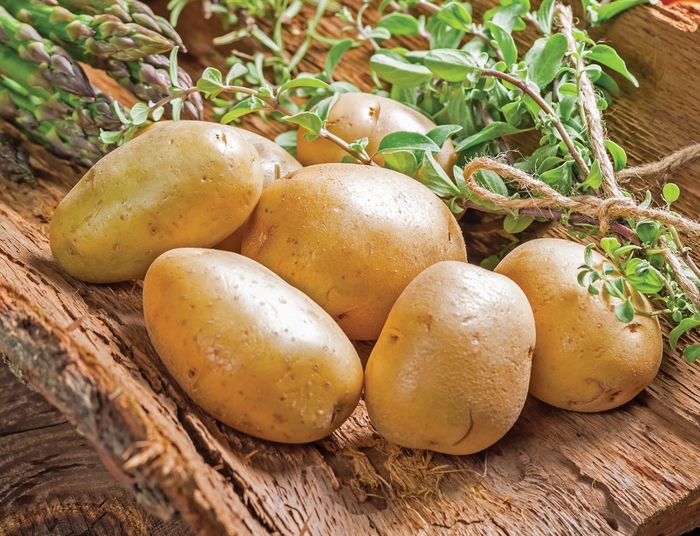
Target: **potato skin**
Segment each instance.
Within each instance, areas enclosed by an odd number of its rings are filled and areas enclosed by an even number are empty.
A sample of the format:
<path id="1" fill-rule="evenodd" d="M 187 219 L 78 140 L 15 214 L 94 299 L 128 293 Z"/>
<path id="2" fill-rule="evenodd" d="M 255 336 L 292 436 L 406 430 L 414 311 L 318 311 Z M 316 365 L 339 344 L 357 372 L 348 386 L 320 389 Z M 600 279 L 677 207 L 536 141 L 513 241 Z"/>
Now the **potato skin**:
<path id="1" fill-rule="evenodd" d="M 361 364 L 353 346 L 337 325 L 318 305 L 265 268 L 251 260 L 234 253 L 198 248 L 178 248 L 162 254 L 151 266 L 144 281 L 144 314 L 149 335 L 156 350 L 175 380 L 196 403 L 217 419 L 238 430 L 263 439 L 288 443 L 304 443 L 325 437 L 344 422 L 355 408 L 360 398 L 363 374 Z"/>
<path id="2" fill-rule="evenodd" d="M 242 253 L 266 266 L 316 301 L 336 320 L 351 339 L 372 340 L 377 338 L 392 305 L 409 282 L 425 268 L 442 260 L 466 260 L 466 248 L 458 224 L 446 205 L 420 183 L 399 173 L 381 168 L 350 164 L 323 164 L 303 168 L 272 184 L 265 190 L 244 231 Z"/>
<path id="3" fill-rule="evenodd" d="M 523 292 L 508 278 L 467 263 L 445 261 L 430 266 L 409 284 L 394 305 L 366 366 L 364 396 L 371 422 L 382 436 L 398 445 L 460 455 L 475 453 L 492 445 L 510 429 L 520 414 L 527 396 L 535 337 L 535 322 L 528 302 Z"/>
<path id="4" fill-rule="evenodd" d="M 62 268 L 75 277 L 87 282 L 106 283 L 142 278 L 151 262 L 160 254 L 175 247 L 187 246 L 210 247 L 222 240 L 240 226 L 250 214 L 262 191 L 262 169 L 256 149 L 232 128 L 211 122 L 181 121 L 168 123 L 148 131 L 104 157 L 79 181 L 58 206 L 50 224 L 50 244 L 55 259 Z"/>
<path id="5" fill-rule="evenodd" d="M 657 319 L 638 315 L 628 324 L 620 322 L 614 314 L 614 307 L 619 301 L 602 289 L 599 295 L 592 295 L 577 282 L 578 268 L 584 261 L 584 245 L 561 239 L 545 238 L 530 241 L 518 246 L 503 259 L 495 271 L 511 278 L 523 289 L 533 308 L 537 330 L 537 342 L 534 355 L 530 391 L 533 396 L 556 407 L 583 412 L 597 412 L 617 407 L 629 401 L 650 383 L 658 371 L 663 353 L 662 333 Z M 652 311 L 652 306 L 644 296 L 637 294 L 634 303 L 638 309 Z M 601 267 L 603 256 L 593 251 L 594 265 Z"/>
<path id="6" fill-rule="evenodd" d="M 383 137 L 393 132 L 404 131 L 425 134 L 437 126 L 429 118 L 401 103 L 388 98 L 372 94 L 355 92 L 341 94 L 340 98 L 332 107 L 328 116 L 326 127 L 330 132 L 349 142 L 366 137 L 370 140 L 365 151 L 371 156 L 375 154 Z M 307 166 L 324 163 L 339 163 L 347 153 L 334 143 L 320 137 L 310 142 L 302 136 L 308 131 L 299 128 L 297 138 L 297 158 L 302 165 Z M 447 140 L 443 146 L 441 152 L 435 155 L 436 160 L 451 177 L 457 157 L 451 140 Z M 380 155 L 374 159 L 379 165 L 384 166 L 384 158 Z"/>
<path id="7" fill-rule="evenodd" d="M 247 130 L 240 128 L 236 129 L 249 141 L 254 145 L 260 156 L 263 173 L 263 190 L 273 182 L 302 167 L 300 163 L 285 150 L 274 142 L 262 136 Z M 240 253 L 243 233 L 243 228 L 244 223 L 236 231 L 214 246 L 217 249 Z"/>

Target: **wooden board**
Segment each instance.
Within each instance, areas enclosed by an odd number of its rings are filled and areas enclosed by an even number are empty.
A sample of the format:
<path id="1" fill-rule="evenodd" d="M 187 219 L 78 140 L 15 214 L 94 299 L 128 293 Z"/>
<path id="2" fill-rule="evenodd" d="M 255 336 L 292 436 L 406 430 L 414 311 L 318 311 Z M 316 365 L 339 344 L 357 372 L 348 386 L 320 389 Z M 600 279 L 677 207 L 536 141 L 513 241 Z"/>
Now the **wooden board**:
<path id="1" fill-rule="evenodd" d="M 659 376 L 646 391 L 620 409 L 593 415 L 561 411 L 529 398 L 520 420 L 502 441 L 478 455 L 459 457 L 408 451 L 386 443 L 373 432 L 362 405 L 342 428 L 327 439 L 306 446 L 286 446 L 254 439 L 222 426 L 198 410 L 176 386 L 159 361 L 148 340 L 141 313 L 141 284 L 89 285 L 70 278 L 54 264 L 48 247 L 47 223 L 57 203 L 83 172 L 28 146 L 41 177 L 35 190 L 0 181 L 0 353 L 13 369 L 58 408 L 95 449 L 107 469 L 153 514 L 166 518 L 179 514 L 198 534 L 617 534 L 633 535 L 680 534 L 700 524 L 700 367 L 688 365 L 668 348 Z M 640 79 L 642 87 L 637 92 L 622 84 L 623 93 L 609 116 L 610 133 L 639 162 L 700 140 L 700 65 L 697 26 L 700 14 L 684 7 L 685 32 L 668 23 L 673 17 L 659 8 L 641 7 L 625 14 L 603 29 Z M 222 61 L 208 40 L 220 31 L 215 21 L 204 22 L 195 11 L 197 3 L 189 5 L 183 19 L 191 24 L 180 28 L 193 57 L 186 62 L 193 69 Z M 698 162 L 672 178 L 685 189 L 680 209 L 696 217 L 700 208 L 700 192 L 692 179 L 700 172 Z M 353 82 L 368 86 L 359 69 L 341 68 Z M 366 61 L 370 49 L 355 52 L 354 61 Z M 322 30 L 330 35 L 341 23 L 329 21 Z M 281 127 L 254 124 L 268 135 Z M 562 237 L 562 229 L 547 227 L 540 231 Z M 3 472 L 0 484 L 16 487 Z M 479 232 L 480 243 L 488 244 L 491 236 Z M 152 2 L 163 13 L 165 1 Z M 644 190 L 648 185 L 634 184 L 631 190 Z"/>

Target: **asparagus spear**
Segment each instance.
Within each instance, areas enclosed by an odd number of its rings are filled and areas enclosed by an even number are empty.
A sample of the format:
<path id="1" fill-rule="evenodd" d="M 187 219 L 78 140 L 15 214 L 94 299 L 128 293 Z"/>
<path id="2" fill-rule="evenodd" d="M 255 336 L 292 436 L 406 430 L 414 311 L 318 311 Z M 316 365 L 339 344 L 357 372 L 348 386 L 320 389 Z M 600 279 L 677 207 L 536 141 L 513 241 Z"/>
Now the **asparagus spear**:
<path id="1" fill-rule="evenodd" d="M 26 153 L 18 144 L 15 140 L 8 135 L 0 133 L 0 175 L 9 180 L 15 182 L 25 182 L 31 185 L 35 185 L 35 179 Z"/>
<path id="2" fill-rule="evenodd" d="M 51 41 L 61 44 L 77 59 L 82 52 L 101 57 L 108 57 L 122 61 L 134 61 L 149 55 L 169 52 L 176 45 L 158 32 L 135 23 L 125 23 L 116 16 L 109 14 L 92 15 L 76 14 L 50 0 L 39 2 L 28 2 L 24 0 L 4 0 L 5 7 L 16 19 L 31 25 L 41 34 L 48 37 Z"/>
<path id="3" fill-rule="evenodd" d="M 97 15 L 102 13 L 116 16 L 124 22 L 134 22 L 144 27 L 160 33 L 165 37 L 179 46 L 181 50 L 187 52 L 179 35 L 168 21 L 164 18 L 155 14 L 146 4 L 137 0 L 57 0 L 60 5 L 74 13 L 80 13 L 92 15 Z"/>
<path id="4" fill-rule="evenodd" d="M 37 64 L 44 81 L 36 80 L 36 82 L 49 87 L 54 86 L 69 93 L 90 98 L 94 97 L 94 93 L 88 79 L 83 70 L 70 56 L 67 52 L 60 47 L 41 37 L 33 27 L 16 19 L 0 6 L 0 41 L 11 48 L 18 52 L 21 59 Z"/>
<path id="5" fill-rule="evenodd" d="M 107 73 L 133 94 L 142 100 L 156 102 L 170 95 L 169 58 L 160 53 L 171 50 L 181 40 L 169 24 L 165 23 L 169 29 L 166 33 L 177 36 L 173 42 L 154 31 L 134 23 L 125 23 L 117 16 L 110 14 L 90 15 L 73 13 L 53 0 L 27 2 L 23 0 L 4 0 L 7 10 L 19 20 L 32 25 L 39 33 L 64 46 L 75 60 L 84 62 Z M 87 11 L 117 6 L 123 10 L 122 16 L 146 21 L 152 12 L 144 4 L 122 0 L 97 0 L 91 3 L 84 0 L 60 0 L 65 3 Z M 184 106 L 184 112 L 193 119 L 201 119 L 203 114 L 202 100 L 200 94 L 192 94 Z M 178 66 L 178 79 L 182 87 L 192 87 L 192 78 Z M 124 45 L 124 50 L 110 54 L 112 46 Z M 154 46 L 147 36 L 157 36 L 159 46 Z M 128 30 L 141 29 L 127 37 L 122 34 Z"/>
<path id="6" fill-rule="evenodd" d="M 0 87 L 5 87 L 0 92 L 0 117 L 15 125 L 32 141 L 44 146 L 53 153 L 82 165 L 91 166 L 112 148 L 106 146 L 99 140 L 100 129 L 117 130 L 122 126 L 112 107 L 114 102 L 112 98 L 93 87 L 94 99 L 83 99 L 55 88 L 48 88 L 33 81 L 42 80 L 38 65 L 23 60 L 17 52 L 0 43 Z"/>

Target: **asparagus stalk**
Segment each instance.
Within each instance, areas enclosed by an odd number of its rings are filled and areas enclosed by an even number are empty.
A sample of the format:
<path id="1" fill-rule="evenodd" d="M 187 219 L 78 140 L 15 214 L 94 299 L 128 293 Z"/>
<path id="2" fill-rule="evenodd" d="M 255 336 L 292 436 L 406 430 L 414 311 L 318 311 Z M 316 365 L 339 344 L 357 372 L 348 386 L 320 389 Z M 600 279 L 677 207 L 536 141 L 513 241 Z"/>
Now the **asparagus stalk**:
<path id="1" fill-rule="evenodd" d="M 93 98 L 94 93 L 88 79 L 80 65 L 74 61 L 67 52 L 60 47 L 41 37 L 33 27 L 17 20 L 2 7 L 0 7 L 0 41 L 19 53 L 20 58 L 38 65 L 40 76 L 34 82 L 50 90 L 54 86 L 66 92 L 84 97 Z"/>
<path id="2" fill-rule="evenodd" d="M 119 17 L 109 14 L 90 15 L 76 14 L 50 0 L 39 2 L 28 2 L 24 0 L 4 0 L 5 8 L 17 19 L 32 26 L 41 34 L 49 37 L 53 42 L 63 44 L 75 59 L 85 53 L 100 57 L 107 57 L 122 61 L 134 61 L 149 55 L 167 53 L 176 45 L 158 32 L 135 23 L 123 22 Z"/>
<path id="3" fill-rule="evenodd" d="M 35 179 L 26 153 L 13 138 L 5 134 L 0 134 L 0 175 L 9 180 L 15 182 L 25 182 L 31 185 L 35 185 Z"/>
<path id="4" fill-rule="evenodd" d="M 171 95 L 168 57 L 160 53 L 170 51 L 181 39 L 168 23 L 154 16 L 148 7 L 139 2 L 124 0 L 98 0 L 91 2 L 84 0 L 60 0 L 67 6 L 93 12 L 110 8 L 122 17 L 145 22 L 152 27 L 165 28 L 164 35 L 136 23 L 124 22 L 115 14 L 74 14 L 55 0 L 48 0 L 28 2 L 24 0 L 4 0 L 7 10 L 19 20 L 30 25 L 42 35 L 65 47 L 74 59 L 104 71 L 141 100 L 156 102 Z M 184 113 L 193 119 L 201 119 L 203 114 L 202 100 L 200 94 L 192 94 L 184 105 Z M 192 87 L 192 78 L 178 66 L 178 79 L 182 88 Z M 118 46 L 123 49 L 114 51 Z"/>
<path id="5" fill-rule="evenodd" d="M 144 27 L 160 33 L 165 37 L 177 45 L 186 53 L 184 45 L 179 35 L 166 19 L 157 15 L 145 4 L 137 0 L 57 0 L 60 5 L 74 13 L 81 13 L 90 15 L 109 14 L 116 16 L 124 22 L 134 22 Z"/>
<path id="6" fill-rule="evenodd" d="M 37 65 L 23 60 L 16 51 L 0 43 L 0 88 L 5 88 L 0 91 L 0 117 L 18 127 L 31 141 L 44 146 L 52 153 L 88 167 L 92 165 L 112 148 L 106 146 L 99 140 L 100 129 L 117 130 L 122 126 L 112 107 L 114 103 L 112 98 L 93 87 L 94 98 L 83 99 L 55 88 L 48 88 L 33 82 L 42 78 Z"/>

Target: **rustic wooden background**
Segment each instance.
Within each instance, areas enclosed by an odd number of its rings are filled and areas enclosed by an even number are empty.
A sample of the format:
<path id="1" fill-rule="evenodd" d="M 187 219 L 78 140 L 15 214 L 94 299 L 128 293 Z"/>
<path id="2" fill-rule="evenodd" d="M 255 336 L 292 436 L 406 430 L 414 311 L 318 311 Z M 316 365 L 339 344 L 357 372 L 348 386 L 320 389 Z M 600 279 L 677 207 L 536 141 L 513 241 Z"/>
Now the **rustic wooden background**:
<path id="1" fill-rule="evenodd" d="M 384 442 L 373 433 L 362 406 L 332 437 L 306 446 L 285 446 L 253 439 L 220 425 L 196 409 L 175 386 L 149 344 L 141 316 L 140 284 L 88 285 L 68 277 L 53 262 L 47 244 L 47 223 L 59 200 L 84 172 L 27 144 L 40 179 L 35 189 L 0 180 L 0 355 L 9 365 L 0 372 L 0 535 L 139 534 L 382 534 L 680 534 L 700 525 L 700 372 L 668 348 L 660 374 L 650 387 L 623 408 L 601 414 L 587 415 L 556 410 L 530 398 L 520 420 L 503 440 L 478 455 L 458 457 L 406 451 Z M 699 10 L 688 6 L 668 8 L 644 6 L 618 17 L 595 34 L 614 45 L 640 80 L 639 91 L 621 81 L 622 93 L 607 117 L 611 137 L 627 149 L 632 164 L 655 160 L 700 138 Z M 186 10 L 179 28 L 191 53 L 182 61 L 194 75 L 206 65 L 221 65 L 224 56 L 209 41 L 221 32 L 217 21 L 203 21 L 194 2 Z M 671 177 L 684 191 L 677 209 L 697 219 L 700 207 L 699 162 Z M 485 223 L 465 230 L 477 258 L 489 245 L 508 238 Z M 340 68 L 349 80 L 368 88 L 369 80 L 349 63 Z M 631 191 L 657 190 L 669 176 L 644 184 L 629 184 Z M 270 135 L 280 129 L 254 120 L 250 125 Z M 320 31 L 332 36 L 341 24 L 329 19 Z M 352 61 L 367 62 L 368 49 L 353 52 Z M 562 230 L 546 226 L 538 231 L 561 236 Z M 153 8 L 165 14 L 165 0 L 152 3 Z M 309 61 L 321 66 L 319 54 L 312 54 Z M 11 370 L 37 392 L 24 387 Z M 477 2 L 477 12 L 489 4 Z"/>

